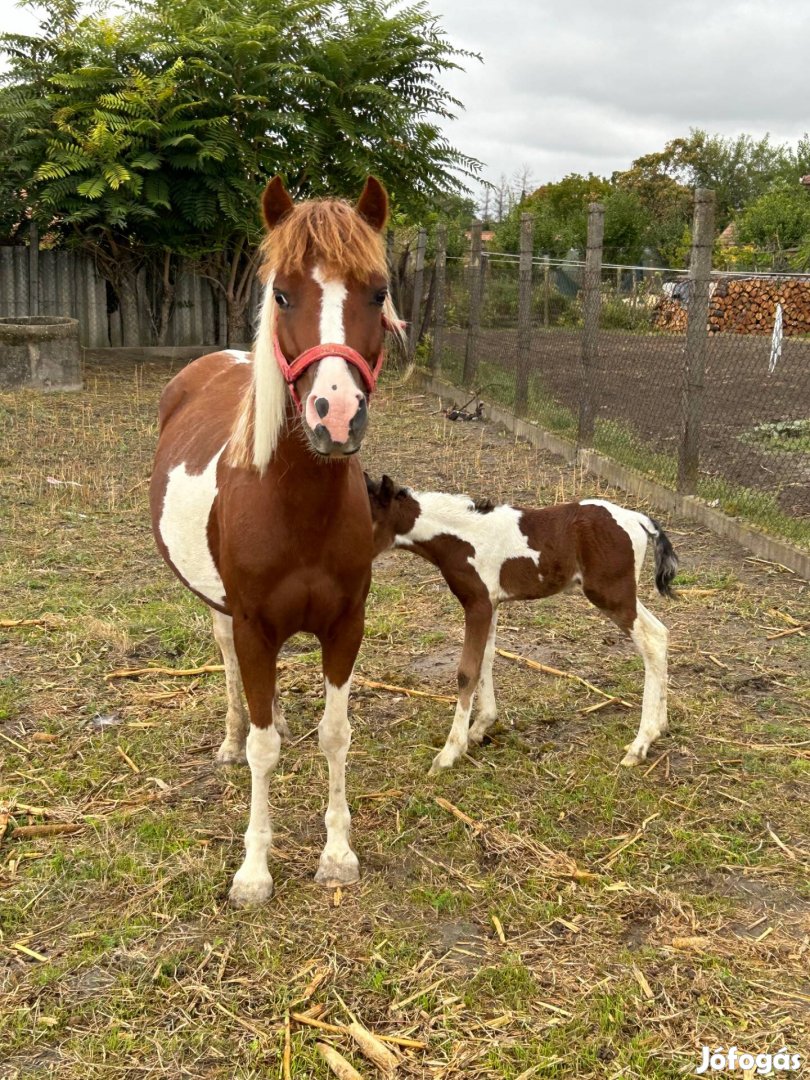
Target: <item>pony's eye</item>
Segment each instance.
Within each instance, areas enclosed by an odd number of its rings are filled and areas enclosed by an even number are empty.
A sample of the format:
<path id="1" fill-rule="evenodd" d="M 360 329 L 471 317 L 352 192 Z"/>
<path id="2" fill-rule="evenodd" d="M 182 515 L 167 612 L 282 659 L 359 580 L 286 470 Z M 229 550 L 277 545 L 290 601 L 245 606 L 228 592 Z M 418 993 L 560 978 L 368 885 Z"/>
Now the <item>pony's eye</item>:
<path id="1" fill-rule="evenodd" d="M 286 295 L 279 290 L 274 290 L 274 297 L 277 304 L 280 308 L 285 309 L 289 307 L 289 301 Z"/>
<path id="2" fill-rule="evenodd" d="M 388 291 L 387 287 L 377 291 L 373 299 L 373 303 L 379 306 L 383 305 L 388 295 Z"/>

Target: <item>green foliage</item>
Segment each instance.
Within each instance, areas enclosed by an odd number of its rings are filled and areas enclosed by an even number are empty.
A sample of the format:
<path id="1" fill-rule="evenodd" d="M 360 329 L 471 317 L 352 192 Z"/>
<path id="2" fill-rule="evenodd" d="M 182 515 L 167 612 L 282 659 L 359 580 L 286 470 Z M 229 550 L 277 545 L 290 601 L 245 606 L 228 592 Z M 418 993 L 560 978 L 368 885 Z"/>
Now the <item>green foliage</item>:
<path id="1" fill-rule="evenodd" d="M 41 36 L 0 36 L 9 65 L 0 94 L 0 193 L 5 197 L 0 226 L 8 236 L 23 215 L 30 212 L 57 242 L 70 242 L 90 249 L 115 285 L 151 258 L 161 263 L 165 252 L 201 260 L 234 304 L 246 304 L 255 267 L 250 252 L 260 233 L 259 197 L 268 178 L 280 172 L 294 196 L 357 195 L 371 172 L 387 185 L 399 210 L 417 216 L 464 189 L 464 178 L 476 175 L 480 164 L 452 147 L 436 125 L 453 115 L 458 103 L 440 86 L 439 77 L 471 55 L 453 47 L 423 2 L 401 8 L 380 0 L 224 0 L 213 8 L 204 0 L 142 0 L 113 17 L 83 13 L 69 0 L 46 0 Z M 172 265 L 165 273 L 166 289 L 172 284 Z"/>
<path id="2" fill-rule="evenodd" d="M 810 195 L 795 184 L 790 186 L 784 181 L 760 196 L 744 209 L 737 219 L 738 238 L 744 243 L 751 243 L 768 251 L 778 252 L 788 248 L 798 247 L 810 240 Z"/>

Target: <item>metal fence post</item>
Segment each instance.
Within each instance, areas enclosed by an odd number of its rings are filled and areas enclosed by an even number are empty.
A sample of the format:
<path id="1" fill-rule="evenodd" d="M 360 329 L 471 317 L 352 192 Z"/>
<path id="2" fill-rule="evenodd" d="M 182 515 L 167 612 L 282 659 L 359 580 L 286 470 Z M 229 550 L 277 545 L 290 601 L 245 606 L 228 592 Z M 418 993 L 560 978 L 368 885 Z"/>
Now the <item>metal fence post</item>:
<path id="1" fill-rule="evenodd" d="M 483 280 L 482 271 L 485 264 L 482 255 L 482 222 L 474 220 L 471 227 L 471 238 L 469 276 L 469 307 L 468 328 L 462 377 L 462 382 L 467 386 L 477 375 L 477 343 L 480 327 L 481 306 L 483 294 Z"/>
<path id="2" fill-rule="evenodd" d="M 593 377 L 598 358 L 598 338 L 601 292 L 601 273 L 604 226 L 604 207 L 597 203 L 591 203 L 588 210 L 587 243 L 583 299 L 583 328 L 581 358 L 581 376 L 579 402 L 578 446 L 589 446 L 593 441 L 595 416 Z"/>
<path id="3" fill-rule="evenodd" d="M 433 372 L 440 372 L 442 364 L 442 359 L 445 316 L 445 309 L 447 230 L 446 225 L 438 225 L 436 229 L 434 327 L 430 363 L 430 367 Z"/>
<path id="4" fill-rule="evenodd" d="M 519 297 L 516 377 L 515 386 L 515 413 L 520 416 L 525 415 L 528 405 L 529 374 L 531 363 L 531 311 L 532 289 L 533 227 L 533 214 L 524 212 L 521 216 L 520 231 Z"/>
<path id="5" fill-rule="evenodd" d="M 409 358 L 412 359 L 418 346 L 421 323 L 421 310 L 424 285 L 424 269 L 426 242 L 426 231 L 423 227 L 418 230 L 415 261 L 414 282 L 409 339 Z"/>
<path id="6" fill-rule="evenodd" d="M 683 393 L 682 424 L 678 466 L 678 491 L 687 494 L 694 494 L 697 488 L 704 389 L 704 376 L 708 337 L 707 330 L 714 227 L 714 190 L 698 188 L 695 193 L 693 237 L 689 276 L 690 282 L 683 380 Z"/>

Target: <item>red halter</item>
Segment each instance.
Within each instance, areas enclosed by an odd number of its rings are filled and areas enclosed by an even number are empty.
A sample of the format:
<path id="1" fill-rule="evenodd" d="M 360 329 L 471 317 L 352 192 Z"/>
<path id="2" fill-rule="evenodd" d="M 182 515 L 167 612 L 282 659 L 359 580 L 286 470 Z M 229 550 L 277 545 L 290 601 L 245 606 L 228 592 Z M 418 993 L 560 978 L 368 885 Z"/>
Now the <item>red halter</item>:
<path id="1" fill-rule="evenodd" d="M 328 356 L 338 356 L 358 369 L 368 397 L 374 392 L 384 359 L 384 351 L 381 349 L 372 368 L 359 352 L 344 344 L 325 343 L 307 349 L 295 358 L 292 363 L 287 361 L 276 333 L 274 337 L 274 353 L 280 370 L 288 386 L 295 405 L 299 412 L 303 412 L 303 405 L 294 384 L 310 366 Z M 383 317 L 383 325 L 386 330 L 393 329 L 392 323 Z"/>

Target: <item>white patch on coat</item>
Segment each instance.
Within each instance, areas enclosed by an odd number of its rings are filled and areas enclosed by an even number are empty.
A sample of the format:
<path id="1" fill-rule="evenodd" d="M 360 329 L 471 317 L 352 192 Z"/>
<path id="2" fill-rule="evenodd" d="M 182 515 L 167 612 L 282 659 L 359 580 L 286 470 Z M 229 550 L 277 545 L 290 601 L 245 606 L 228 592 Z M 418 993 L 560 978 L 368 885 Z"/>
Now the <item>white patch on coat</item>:
<path id="1" fill-rule="evenodd" d="M 540 553 L 529 545 L 527 537 L 520 529 L 521 511 L 507 505 L 499 506 L 484 514 L 475 510 L 472 500 L 465 496 L 429 492 L 412 494 L 420 507 L 420 512 L 410 532 L 396 538 L 396 546 L 409 547 L 418 542 L 427 542 L 439 535 L 452 535 L 470 544 L 475 550 L 469 561 L 485 585 L 492 600 L 496 602 L 507 597 L 500 584 L 501 567 L 507 560 L 515 558 L 529 558 L 538 566 Z"/>
<path id="2" fill-rule="evenodd" d="M 231 357 L 235 364 L 248 364 L 252 362 L 248 353 L 249 352 L 237 350 L 229 349 L 224 351 L 227 356 Z"/>
<path id="3" fill-rule="evenodd" d="M 656 536 L 658 531 L 652 521 L 644 514 L 617 505 L 605 500 L 597 499 L 582 499 L 580 505 L 590 505 L 601 506 L 609 512 L 616 522 L 627 534 L 633 547 L 635 578 L 637 584 L 645 556 L 650 533 Z"/>
<path id="4" fill-rule="evenodd" d="M 225 598 L 224 586 L 213 559 L 208 543 L 207 527 L 212 506 L 218 492 L 216 476 L 219 459 L 225 447 L 223 446 L 200 474 L 189 473 L 184 462 L 169 471 L 159 526 L 160 535 L 167 549 L 170 561 L 176 570 L 193 589 L 212 602 L 223 605 Z"/>

